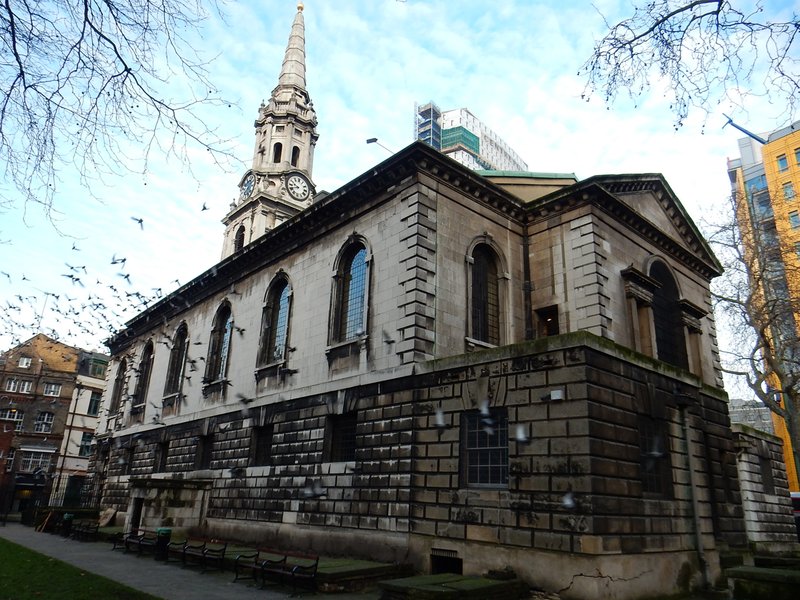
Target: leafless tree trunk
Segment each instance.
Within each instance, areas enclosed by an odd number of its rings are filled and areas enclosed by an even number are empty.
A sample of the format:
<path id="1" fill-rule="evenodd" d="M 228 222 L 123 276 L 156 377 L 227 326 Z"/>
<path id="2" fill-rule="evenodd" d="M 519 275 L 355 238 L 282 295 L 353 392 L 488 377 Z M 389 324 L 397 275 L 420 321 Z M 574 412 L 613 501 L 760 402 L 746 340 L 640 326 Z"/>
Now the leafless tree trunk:
<path id="1" fill-rule="evenodd" d="M 800 478 L 800 344 L 798 340 L 798 320 L 800 316 L 800 259 L 795 248 L 777 234 L 770 201 L 766 190 L 758 194 L 751 194 L 750 200 L 737 194 L 732 195 L 727 220 L 706 227 L 709 241 L 725 269 L 724 275 L 715 281 L 712 290 L 716 314 L 721 326 L 731 333 L 730 345 L 722 349 L 723 370 L 744 380 L 759 400 L 785 422 L 791 441 L 796 472 Z"/>
<path id="2" fill-rule="evenodd" d="M 205 4 L 216 10 L 216 0 L 205 2 L 201 0 L 0 0 L 0 26 L 2 30 L 2 59 L 0 63 L 0 156 L 5 166 L 6 182 L 11 182 L 25 201 L 39 203 L 49 213 L 62 169 L 76 169 L 85 183 L 109 173 L 118 173 L 127 170 L 146 171 L 148 159 L 154 151 L 186 158 L 191 147 L 204 147 L 221 159 L 228 151 L 197 113 L 199 106 L 221 102 L 191 41 L 206 15 Z M 15 201 L 8 196 L 0 199 L 7 205 Z"/>
<path id="3" fill-rule="evenodd" d="M 767 14 L 762 1 L 686 0 L 655 0 L 638 3 L 632 16 L 608 27 L 608 33 L 596 44 L 593 54 L 580 70 L 588 79 L 584 95 L 586 100 L 598 91 L 608 103 L 613 101 L 621 91 L 634 98 L 646 94 L 653 81 L 665 78 L 670 83 L 671 107 L 678 128 L 694 106 L 708 113 L 723 100 L 737 105 L 749 94 L 768 97 L 771 103 L 786 110 L 789 120 L 795 112 L 800 96 L 800 74 L 797 39 L 800 32 L 800 19 L 795 13 Z"/>

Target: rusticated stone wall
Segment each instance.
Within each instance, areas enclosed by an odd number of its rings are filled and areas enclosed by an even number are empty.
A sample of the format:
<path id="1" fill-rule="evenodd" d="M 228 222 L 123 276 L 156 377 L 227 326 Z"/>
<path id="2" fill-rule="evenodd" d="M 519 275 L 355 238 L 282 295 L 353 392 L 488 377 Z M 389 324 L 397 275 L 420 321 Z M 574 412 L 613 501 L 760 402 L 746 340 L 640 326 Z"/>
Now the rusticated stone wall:
<path id="1" fill-rule="evenodd" d="M 563 577 L 590 557 L 609 571 L 638 568 L 637 583 L 677 591 L 700 579 L 696 548 L 699 538 L 711 575 L 718 574 L 717 544 L 745 544 L 741 501 L 734 463 L 724 458 L 736 455 L 723 395 L 682 373 L 583 332 L 430 362 L 415 376 L 249 409 L 139 436 L 112 450 L 108 502 L 122 506 L 125 483 L 164 490 L 197 487 L 197 479 L 211 482 L 208 495 L 195 494 L 197 529 L 246 541 L 310 547 L 324 553 L 346 553 L 390 560 L 407 560 L 427 570 L 431 553 L 446 550 L 463 559 L 466 573 L 511 566 L 532 583 L 552 587 L 564 584 Z M 487 400 L 493 409 L 504 409 L 508 419 L 508 485 L 496 488 L 468 487 L 461 473 L 461 416 Z M 666 444 L 656 459 L 666 461 L 668 483 L 661 494 L 643 490 L 644 465 L 640 426 L 642 416 L 663 422 Z M 330 416 L 356 412 L 355 461 L 326 462 Z M 254 426 L 272 425 L 271 457 L 268 465 L 252 466 Z M 146 496 L 144 513 L 175 522 L 168 503 L 156 493 Z M 527 552 L 562 562 L 562 573 L 533 571 Z M 649 563 L 658 555 L 680 576 L 665 583 Z M 207 465 L 197 465 L 202 441 L 212 443 Z M 132 456 L 131 475 L 125 475 L 125 456 Z M 516 439 L 517 426 L 522 426 L 524 438 Z M 441 411 L 445 424 L 437 423 L 436 412 Z M 158 454 L 168 447 L 166 463 Z"/>

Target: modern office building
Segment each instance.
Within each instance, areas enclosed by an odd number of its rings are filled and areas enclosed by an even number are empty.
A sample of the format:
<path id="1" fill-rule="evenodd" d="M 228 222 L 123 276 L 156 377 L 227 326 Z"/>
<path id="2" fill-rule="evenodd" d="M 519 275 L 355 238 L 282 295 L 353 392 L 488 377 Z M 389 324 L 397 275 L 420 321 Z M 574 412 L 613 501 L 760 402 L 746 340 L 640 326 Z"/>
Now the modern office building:
<path id="1" fill-rule="evenodd" d="M 443 111 L 432 101 L 422 105 L 415 105 L 415 137 L 471 169 L 479 171 L 527 171 L 527 165 L 512 148 L 467 109 L 463 108 Z"/>
<path id="2" fill-rule="evenodd" d="M 800 289 L 800 204 L 797 192 L 800 188 L 800 121 L 764 136 L 752 134 L 738 140 L 740 158 L 728 160 L 728 171 L 736 205 L 736 215 L 748 264 L 753 272 L 751 279 L 759 289 L 759 298 L 763 298 L 764 323 L 769 325 L 770 342 L 776 355 L 785 357 L 784 368 L 797 369 L 799 364 L 795 357 L 800 331 L 797 326 L 800 321 Z M 778 414 L 772 414 L 775 433 L 783 440 L 784 455 L 790 490 L 800 491 L 794 453 L 784 420 Z M 773 376 L 769 383 L 776 390 L 781 389 L 780 383 Z M 791 400 L 784 394 L 782 400 L 791 411 Z"/>

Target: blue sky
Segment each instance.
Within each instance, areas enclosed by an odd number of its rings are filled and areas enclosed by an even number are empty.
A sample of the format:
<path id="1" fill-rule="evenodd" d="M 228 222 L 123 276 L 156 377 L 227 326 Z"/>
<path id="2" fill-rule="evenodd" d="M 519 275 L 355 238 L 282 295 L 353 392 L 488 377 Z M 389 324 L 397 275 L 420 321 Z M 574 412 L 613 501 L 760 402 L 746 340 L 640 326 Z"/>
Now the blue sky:
<path id="1" fill-rule="evenodd" d="M 609 109 L 599 97 L 587 103 L 581 99 L 585 80 L 576 74 L 605 30 L 603 16 L 612 21 L 631 8 L 629 3 L 610 0 L 560 2 L 449 0 L 309 0 L 305 2 L 307 85 L 320 120 L 313 176 L 317 189 L 333 190 L 387 157 L 385 149 L 364 142 L 372 136 L 396 151 L 413 141 L 413 103 L 434 100 L 442 109 L 466 107 L 496 131 L 522 156 L 532 171 L 571 172 L 582 178 L 605 173 L 662 172 L 695 221 L 713 214 L 729 192 L 725 158 L 736 156 L 739 132 L 723 127 L 725 112 L 753 131 L 766 131 L 784 125 L 769 104 L 749 104 L 747 112 L 724 104 L 704 122 L 697 113 L 677 132 L 658 81 L 651 94 L 635 103 L 623 99 Z M 275 87 L 296 4 L 293 0 L 247 0 L 224 5 L 224 20 L 211 15 L 197 43 L 208 57 L 217 57 L 209 64 L 209 76 L 231 105 L 204 112 L 205 121 L 231 142 L 239 161 L 220 169 L 201 148 L 187 148 L 191 164 L 154 155 L 145 174 L 89 175 L 93 179 L 90 191 L 80 186 L 76 172 L 64 168 L 55 201 L 57 230 L 34 208 L 0 211 L 0 272 L 0 301 L 6 317 L 0 321 L 0 350 L 35 333 L 35 329 L 8 328 L 10 320 L 58 333 L 65 342 L 100 349 L 108 331 L 98 327 L 104 319 L 85 307 L 89 293 L 103 296 L 106 316 L 121 323 L 136 314 L 134 291 L 150 297 L 173 290 L 217 262 L 222 248 L 222 219 L 253 154 L 253 124 L 259 105 Z M 111 263 L 113 258 L 127 258 L 125 265 Z M 85 288 L 65 276 L 78 276 Z M 787 10 L 799 3 L 778 3 Z M 80 322 L 96 332 L 80 331 Z M 143 218 L 144 229 L 131 219 Z"/>

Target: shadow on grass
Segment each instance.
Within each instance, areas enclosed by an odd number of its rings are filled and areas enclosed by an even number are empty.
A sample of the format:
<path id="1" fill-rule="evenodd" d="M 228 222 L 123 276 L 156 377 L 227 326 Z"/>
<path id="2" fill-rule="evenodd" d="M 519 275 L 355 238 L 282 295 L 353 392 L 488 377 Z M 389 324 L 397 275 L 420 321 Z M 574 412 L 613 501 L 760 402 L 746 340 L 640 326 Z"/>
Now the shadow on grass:
<path id="1" fill-rule="evenodd" d="M 143 593 L 103 577 L 93 574 L 0 538 L 0 564 L 2 568 L 0 579 L 0 599 L 27 600 L 63 599 L 79 600 L 159 600 L 158 597 Z"/>

